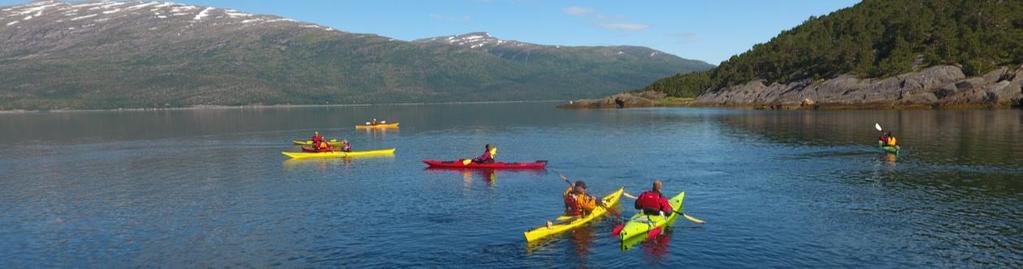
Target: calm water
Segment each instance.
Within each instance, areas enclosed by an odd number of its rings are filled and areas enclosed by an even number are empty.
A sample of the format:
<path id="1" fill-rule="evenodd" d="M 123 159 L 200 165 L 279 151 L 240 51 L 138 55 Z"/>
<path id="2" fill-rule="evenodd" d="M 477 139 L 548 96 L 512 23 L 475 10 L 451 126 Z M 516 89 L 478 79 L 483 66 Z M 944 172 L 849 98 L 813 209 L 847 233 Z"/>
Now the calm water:
<path id="1" fill-rule="evenodd" d="M 442 267 L 753 267 L 1022 267 L 1023 259 L 1023 113 L 1019 110 L 927 111 L 767 111 L 707 109 L 561 110 L 542 104 L 445 105 L 201 110 L 178 111 L 0 114 L 0 268 L 41 267 L 377 267 L 419 266 Z M 592 192 L 606 193 L 621 185 L 634 194 L 647 187 L 652 178 L 664 179 L 667 192 L 687 191 L 686 212 L 709 222 L 703 226 L 680 221 L 671 233 L 623 252 L 609 233 L 616 221 L 610 218 L 531 248 L 525 244 L 522 232 L 558 215 L 564 186 L 558 174 L 586 180 Z M 313 130 L 353 141 L 357 149 L 398 147 L 395 157 L 342 160 L 287 161 L 280 151 L 294 150 L 289 140 L 310 135 Z M 500 160 L 550 160 L 550 168 L 541 172 L 470 172 L 424 169 L 421 159 L 452 159 L 477 155 L 485 142 L 500 146 Z M 877 152 L 874 121 L 895 130 L 905 151 L 896 161 Z M 374 116 L 402 122 L 400 131 L 368 132 L 355 130 L 351 125 Z"/>

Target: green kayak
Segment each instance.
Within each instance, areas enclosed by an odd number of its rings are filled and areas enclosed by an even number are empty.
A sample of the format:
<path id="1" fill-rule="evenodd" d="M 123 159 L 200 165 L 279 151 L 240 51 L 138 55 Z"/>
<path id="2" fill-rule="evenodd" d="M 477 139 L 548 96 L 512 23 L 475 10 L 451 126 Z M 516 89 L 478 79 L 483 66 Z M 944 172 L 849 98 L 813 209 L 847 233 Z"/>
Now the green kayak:
<path id="1" fill-rule="evenodd" d="M 879 147 L 883 152 L 888 153 L 895 154 L 899 154 L 900 150 L 900 146 L 887 146 L 883 144 L 884 143 L 879 141 L 878 144 Z"/>
<path id="2" fill-rule="evenodd" d="M 646 237 L 651 230 L 659 229 L 663 229 L 667 226 L 671 226 L 681 213 L 672 213 L 666 216 L 654 215 L 648 215 L 640 211 L 630 218 L 621 230 L 619 234 L 619 238 L 623 243 L 634 237 L 641 236 Z M 685 192 L 681 192 L 668 201 L 676 212 L 683 212 L 683 201 L 685 196 Z"/>

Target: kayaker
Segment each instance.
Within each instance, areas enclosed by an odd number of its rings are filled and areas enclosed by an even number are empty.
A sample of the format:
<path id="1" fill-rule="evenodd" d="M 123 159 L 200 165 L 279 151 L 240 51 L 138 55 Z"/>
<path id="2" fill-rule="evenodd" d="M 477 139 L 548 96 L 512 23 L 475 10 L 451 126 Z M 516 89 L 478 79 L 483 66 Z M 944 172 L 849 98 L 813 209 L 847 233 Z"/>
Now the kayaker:
<path id="1" fill-rule="evenodd" d="M 345 152 L 351 152 L 352 148 L 350 143 L 346 140 L 342 140 L 341 142 L 340 151 Z"/>
<path id="2" fill-rule="evenodd" d="M 888 135 L 884 132 L 880 132 L 881 134 L 879 137 L 879 141 L 878 143 L 882 145 L 885 145 L 888 139 Z"/>
<path id="3" fill-rule="evenodd" d="M 330 143 L 329 143 L 325 141 L 321 141 L 318 145 L 317 149 L 321 152 L 328 152 L 332 151 L 332 147 L 331 147 Z"/>
<path id="4" fill-rule="evenodd" d="M 668 199 L 661 192 L 663 185 L 662 181 L 658 180 L 654 180 L 651 190 L 640 194 L 635 202 L 635 209 L 639 210 L 643 210 L 644 214 L 651 215 L 671 215 L 674 211 Z"/>
<path id="5" fill-rule="evenodd" d="M 604 202 L 588 194 L 586 185 L 584 181 L 580 180 L 570 184 L 563 194 L 563 198 L 565 209 L 565 215 L 579 217 L 589 215 L 597 206 L 598 201 L 602 204 Z M 548 220 L 545 225 L 549 229 L 553 227 L 553 222 Z"/>
<path id="6" fill-rule="evenodd" d="M 485 148 L 485 152 L 480 156 L 472 160 L 473 162 L 478 163 L 494 163 L 496 159 L 495 159 L 497 151 L 497 148 L 486 143 Z"/>
<path id="7" fill-rule="evenodd" d="M 314 131 L 314 135 L 311 137 L 312 145 L 312 146 L 317 147 L 319 147 L 320 142 L 323 142 L 323 137 L 317 132 L 319 131 Z"/>
<path id="8" fill-rule="evenodd" d="M 897 139 L 893 136 L 891 131 L 887 131 L 884 136 L 886 139 L 882 142 L 884 142 L 884 145 L 893 147 L 896 146 L 897 146 Z"/>
<path id="9" fill-rule="evenodd" d="M 569 186 L 563 194 L 565 206 L 565 215 L 572 216 L 584 216 L 589 214 L 597 205 L 597 199 L 587 193 L 587 188 L 585 182 L 579 180 Z"/>

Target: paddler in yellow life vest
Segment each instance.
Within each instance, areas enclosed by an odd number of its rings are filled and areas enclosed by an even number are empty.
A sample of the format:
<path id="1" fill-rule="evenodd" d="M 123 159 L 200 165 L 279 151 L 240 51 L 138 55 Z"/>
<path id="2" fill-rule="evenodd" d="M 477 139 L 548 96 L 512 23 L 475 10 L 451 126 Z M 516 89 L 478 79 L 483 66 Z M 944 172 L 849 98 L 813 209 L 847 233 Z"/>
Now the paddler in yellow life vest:
<path id="1" fill-rule="evenodd" d="M 589 214 L 597 207 L 598 202 L 603 203 L 593 196 L 588 194 L 586 185 L 584 181 L 579 180 L 574 183 L 570 184 L 563 194 L 564 205 L 565 209 L 564 215 L 578 218 Z M 554 223 L 547 220 L 546 227 L 550 229 Z"/>
<path id="2" fill-rule="evenodd" d="M 333 151 L 332 147 L 329 142 L 325 141 L 322 141 L 318 144 L 317 149 L 320 152 L 328 152 Z"/>
<path id="3" fill-rule="evenodd" d="M 893 147 L 897 146 L 897 139 L 893 136 L 891 131 L 887 131 L 884 136 L 884 145 L 887 146 Z"/>
<path id="4" fill-rule="evenodd" d="M 597 205 L 597 199 L 591 195 L 587 193 L 586 183 L 580 180 L 569 186 L 563 194 L 565 207 L 565 215 L 570 216 L 584 216 L 590 214 Z"/>

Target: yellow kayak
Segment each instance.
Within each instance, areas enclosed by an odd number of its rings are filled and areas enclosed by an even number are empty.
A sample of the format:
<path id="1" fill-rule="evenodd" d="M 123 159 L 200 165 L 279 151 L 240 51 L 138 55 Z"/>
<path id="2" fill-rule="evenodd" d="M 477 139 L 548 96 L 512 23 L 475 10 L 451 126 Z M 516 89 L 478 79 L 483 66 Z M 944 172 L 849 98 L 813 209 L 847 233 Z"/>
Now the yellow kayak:
<path id="1" fill-rule="evenodd" d="M 340 152 L 341 151 L 323 152 L 282 152 L 282 154 L 291 158 L 299 159 L 304 158 L 348 158 L 359 157 L 384 156 L 393 155 L 396 149 L 394 148 L 385 149 L 364 151 Z"/>
<path id="2" fill-rule="evenodd" d="M 357 129 L 361 129 L 380 128 L 399 128 L 399 123 L 395 122 L 395 123 L 380 124 L 368 125 L 361 124 L 356 126 Z"/>
<path id="3" fill-rule="evenodd" d="M 310 146 L 312 145 L 312 140 L 293 140 L 293 144 L 295 145 Z M 326 142 L 332 146 L 337 147 L 341 145 L 341 142 L 335 139 L 332 139 Z"/>
<path id="4" fill-rule="evenodd" d="M 598 206 L 588 215 L 580 218 L 571 216 L 559 216 L 554 222 L 562 222 L 553 225 L 549 228 L 545 226 L 541 226 L 525 232 L 524 233 L 527 242 L 532 242 L 549 236 L 558 234 L 575 228 L 585 224 L 606 214 L 607 210 L 604 206 Z M 603 197 L 603 201 L 606 206 L 611 207 L 615 206 L 625 189 L 621 188 L 615 192 Z"/>

